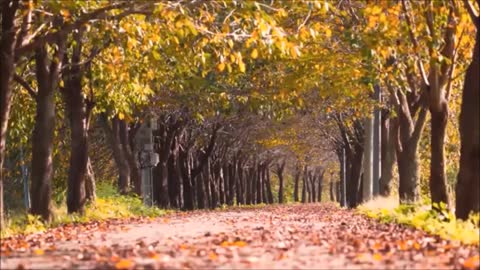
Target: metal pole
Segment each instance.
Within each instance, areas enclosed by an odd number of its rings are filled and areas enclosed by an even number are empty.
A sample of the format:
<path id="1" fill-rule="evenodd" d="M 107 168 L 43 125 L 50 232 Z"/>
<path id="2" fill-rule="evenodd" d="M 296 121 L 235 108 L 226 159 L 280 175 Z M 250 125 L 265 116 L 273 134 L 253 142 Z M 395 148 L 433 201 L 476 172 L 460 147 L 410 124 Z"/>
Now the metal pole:
<path id="1" fill-rule="evenodd" d="M 376 196 L 379 194 L 379 183 L 381 176 L 381 112 L 379 108 L 376 108 L 374 112 L 374 116 L 373 147 L 373 195 Z M 375 93 L 374 97 L 377 102 L 381 100 L 381 90 L 378 84 L 374 86 Z"/>
<path id="2" fill-rule="evenodd" d="M 341 204 L 343 207 L 347 206 L 346 193 L 346 180 L 347 182 L 346 175 L 346 157 L 345 148 L 342 148 L 342 165 L 341 163 L 342 169 L 343 174 L 342 172 L 341 186 L 342 184 L 341 193 Z"/>
<path id="3" fill-rule="evenodd" d="M 365 202 L 372 198 L 373 190 L 373 182 L 374 182 L 372 173 L 373 169 L 373 118 L 371 117 L 366 119 L 365 120 L 365 133 L 364 150 L 363 175 L 362 192 L 363 196 L 362 197 L 362 201 Z"/>
<path id="4" fill-rule="evenodd" d="M 23 184 L 24 200 L 24 205 L 26 209 L 30 209 L 31 204 L 30 201 L 29 185 L 28 180 L 28 169 L 24 161 L 24 155 L 23 148 L 24 147 L 20 148 L 20 158 L 22 163 L 21 167 L 22 179 Z"/>

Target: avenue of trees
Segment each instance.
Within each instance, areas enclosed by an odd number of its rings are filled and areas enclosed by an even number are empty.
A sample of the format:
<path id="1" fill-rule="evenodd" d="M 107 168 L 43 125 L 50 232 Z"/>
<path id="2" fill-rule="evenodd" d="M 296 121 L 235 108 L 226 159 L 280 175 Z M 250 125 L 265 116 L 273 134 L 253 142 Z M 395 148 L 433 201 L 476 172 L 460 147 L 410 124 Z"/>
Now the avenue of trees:
<path id="1" fill-rule="evenodd" d="M 53 202 L 66 203 L 69 213 L 83 213 L 87 202 L 94 203 L 96 181 L 114 182 L 121 194 L 135 193 L 143 197 L 141 170 L 137 157 L 141 147 L 136 139 L 139 130 L 154 118 L 159 129 L 154 131 L 154 151 L 158 153 L 159 163 L 153 169 L 153 200 L 159 207 L 189 210 L 238 204 L 283 203 L 288 201 L 315 202 L 330 199 L 352 208 L 376 196 L 398 196 L 401 203 L 415 203 L 426 195 L 436 207 L 444 204 L 463 219 L 480 208 L 479 78 L 480 66 L 479 0 L 317 1 L 140 1 L 136 0 L 68 1 L 1 0 L 0 73 L 0 219 L 19 209 L 21 198 L 29 197 L 29 212 L 51 221 Z"/>

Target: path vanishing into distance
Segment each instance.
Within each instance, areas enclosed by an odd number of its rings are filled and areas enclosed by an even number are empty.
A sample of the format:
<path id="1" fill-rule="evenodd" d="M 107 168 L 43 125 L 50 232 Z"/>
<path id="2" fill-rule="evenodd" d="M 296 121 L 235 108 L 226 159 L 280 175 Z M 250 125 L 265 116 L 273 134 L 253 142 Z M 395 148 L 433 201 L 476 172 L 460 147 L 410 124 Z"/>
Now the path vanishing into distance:
<path id="1" fill-rule="evenodd" d="M 143 218 L 97 222 L 80 225 L 68 225 L 32 235 L 3 239 L 1 245 L 1 269 L 183 269 L 367 269 L 478 269 L 478 246 L 468 246 L 429 235 L 421 231 L 397 224 L 383 224 L 358 214 L 351 210 L 342 209 L 330 204 L 297 204 L 293 205 L 278 205 L 250 208 L 234 208 L 210 211 L 178 212 L 157 218 Z"/>

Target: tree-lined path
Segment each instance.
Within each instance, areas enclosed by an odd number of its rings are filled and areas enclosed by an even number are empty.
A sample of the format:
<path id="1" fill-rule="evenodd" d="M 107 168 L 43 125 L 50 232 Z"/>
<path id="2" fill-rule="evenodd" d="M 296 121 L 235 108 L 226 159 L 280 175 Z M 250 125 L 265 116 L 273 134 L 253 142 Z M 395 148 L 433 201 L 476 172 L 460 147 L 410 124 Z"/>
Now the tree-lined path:
<path id="1" fill-rule="evenodd" d="M 1 268 L 383 268 L 479 268 L 480 206 L 480 0 L 171 0 L 0 0 L 0 216 Z M 391 206 L 370 207 L 383 200 L 396 203 Z"/>
<path id="2" fill-rule="evenodd" d="M 347 210 L 328 204 L 306 204 L 302 205 L 283 205 L 210 211 L 200 211 L 176 213 L 158 219 L 135 220 L 62 227 L 41 234 L 7 239 L 2 244 L 2 258 L 2 269 L 27 267 L 35 269 L 60 268 L 66 269 L 85 268 L 175 269 L 210 269 L 214 268 L 235 269 L 279 269 L 473 269 L 477 267 L 479 251 L 476 247 L 443 240 L 404 226 L 389 224 L 381 224 Z"/>

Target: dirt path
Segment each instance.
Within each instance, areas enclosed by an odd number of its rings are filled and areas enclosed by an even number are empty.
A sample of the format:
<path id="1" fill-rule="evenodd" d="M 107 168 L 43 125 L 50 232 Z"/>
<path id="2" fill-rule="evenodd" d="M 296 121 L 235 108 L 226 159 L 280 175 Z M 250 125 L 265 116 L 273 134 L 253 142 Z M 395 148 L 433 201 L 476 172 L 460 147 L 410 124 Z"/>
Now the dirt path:
<path id="1" fill-rule="evenodd" d="M 45 233 L 2 240 L 1 269 L 29 268 L 40 269 L 102 268 L 167 269 L 189 268 L 198 269 L 212 268 L 239 269 L 251 268 L 256 269 L 416 269 L 478 269 L 478 247 L 466 246 L 427 235 L 423 232 L 397 225 L 380 224 L 349 211 L 336 208 L 327 204 L 310 204 L 306 205 L 272 206 L 250 209 L 232 209 L 224 211 L 199 211 L 175 214 L 152 220 L 146 219 L 117 220 L 106 222 L 56 228 Z"/>

